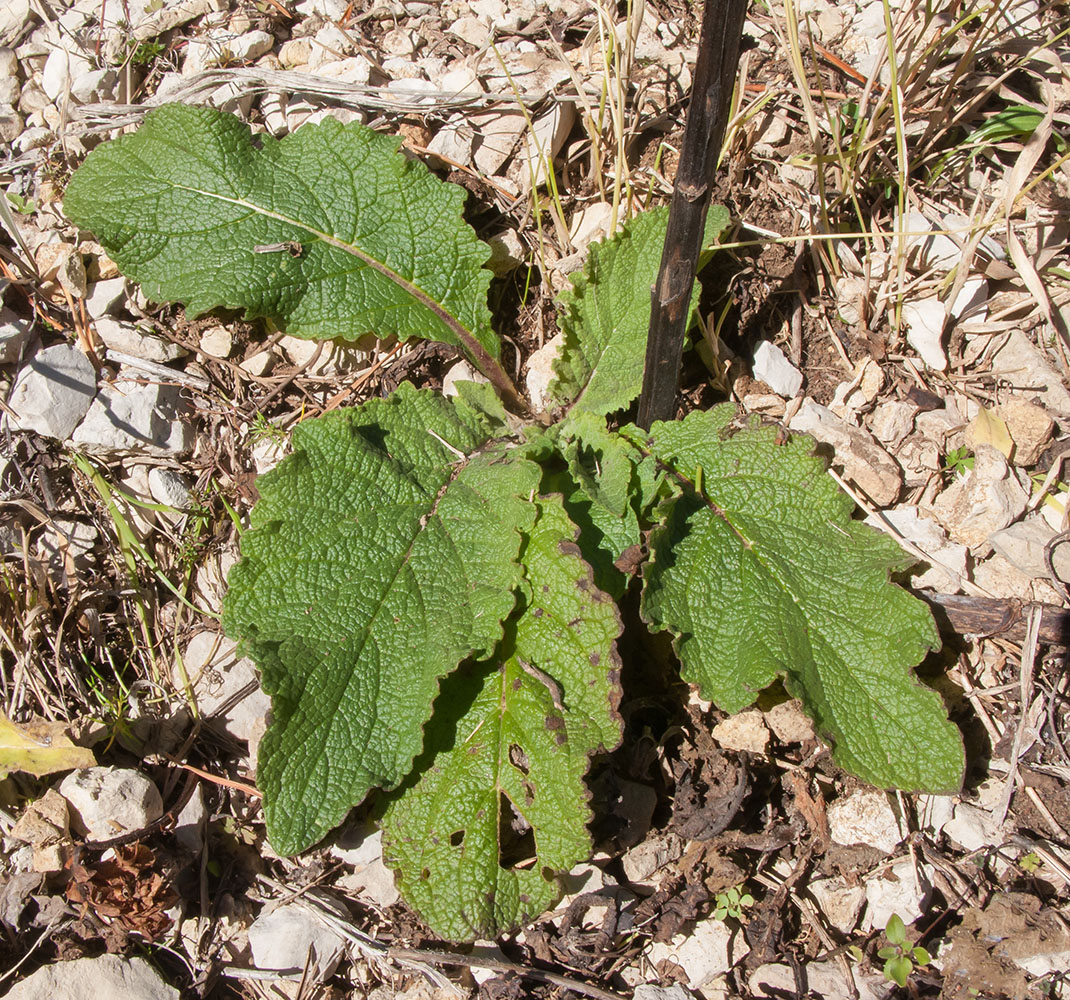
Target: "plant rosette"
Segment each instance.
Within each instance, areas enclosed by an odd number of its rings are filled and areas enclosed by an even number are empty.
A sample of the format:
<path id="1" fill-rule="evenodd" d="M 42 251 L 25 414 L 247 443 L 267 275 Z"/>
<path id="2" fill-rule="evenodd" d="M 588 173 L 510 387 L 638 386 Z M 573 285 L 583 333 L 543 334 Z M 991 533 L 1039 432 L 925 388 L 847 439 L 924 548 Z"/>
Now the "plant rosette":
<path id="1" fill-rule="evenodd" d="M 224 628 L 256 662 L 273 707 L 257 770 L 270 842 L 281 853 L 296 854 L 321 840 L 376 789 L 387 857 L 406 900 L 445 939 L 490 938 L 536 917 L 562 896 L 561 875 L 592 853 L 586 773 L 593 758 L 621 741 L 618 600 L 631 585 L 641 588 L 641 616 L 649 629 L 671 633 L 682 676 L 722 709 L 739 712 L 778 677 L 801 702 L 842 767 L 879 786 L 947 793 L 960 788 L 963 744 L 937 696 L 911 670 L 939 639 L 928 608 L 889 580 L 909 563 L 895 543 L 858 521 L 807 437 L 744 421 L 726 404 L 645 431 L 616 419 L 639 395 L 654 282 L 666 232 L 667 208 L 643 213 L 598 245 L 559 299 L 563 344 L 547 414 L 533 415 L 505 372 L 487 300 L 490 252 L 461 218 L 465 193 L 399 153 L 399 140 L 328 119 L 279 139 L 252 135 L 236 117 L 210 109 L 171 105 L 151 112 L 139 129 L 93 150 L 67 186 L 64 208 L 154 300 L 182 302 L 191 316 L 222 307 L 267 319 L 297 338 L 354 340 L 367 333 L 441 341 L 461 350 L 491 384 L 462 383 L 456 398 L 403 384 L 393 395 L 299 423 L 287 459 L 262 477 L 224 606 Z M 708 213 L 707 242 L 712 247 L 728 216 L 718 207 Z"/>

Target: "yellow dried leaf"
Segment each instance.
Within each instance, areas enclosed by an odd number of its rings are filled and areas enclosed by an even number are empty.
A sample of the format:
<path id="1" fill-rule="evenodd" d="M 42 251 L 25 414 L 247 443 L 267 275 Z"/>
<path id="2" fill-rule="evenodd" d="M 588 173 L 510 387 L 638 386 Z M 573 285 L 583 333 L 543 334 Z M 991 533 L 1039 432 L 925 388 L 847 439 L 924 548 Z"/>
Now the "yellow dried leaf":
<path id="1" fill-rule="evenodd" d="M 73 744 L 65 732 L 65 724 L 39 720 L 18 727 L 0 712 L 0 779 L 15 771 L 24 771 L 39 777 L 59 771 L 95 766 L 96 761 L 90 750 Z"/>
<path id="2" fill-rule="evenodd" d="M 966 443 L 971 450 L 975 450 L 980 445 L 987 445 L 995 448 L 1003 454 L 1005 458 L 1009 459 L 1014 447 L 1014 443 L 1008 430 L 1006 422 L 992 411 L 981 408 L 977 415 L 967 428 L 966 433 Z"/>

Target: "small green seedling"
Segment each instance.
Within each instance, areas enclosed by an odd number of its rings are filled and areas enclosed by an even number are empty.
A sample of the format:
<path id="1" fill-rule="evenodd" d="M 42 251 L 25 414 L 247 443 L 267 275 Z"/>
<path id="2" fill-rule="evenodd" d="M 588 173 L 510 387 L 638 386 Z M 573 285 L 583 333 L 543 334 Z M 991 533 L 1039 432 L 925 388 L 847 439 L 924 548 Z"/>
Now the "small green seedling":
<path id="1" fill-rule="evenodd" d="M 1043 864 L 1042 859 L 1034 852 L 1029 852 L 1018 859 L 1018 864 L 1020 868 L 1030 875 L 1035 874 Z"/>
<path id="2" fill-rule="evenodd" d="M 273 708 L 256 769 L 269 838 L 276 851 L 295 855 L 318 842 L 377 790 L 385 859 L 396 870 L 401 893 L 439 936 L 455 940 L 495 937 L 551 908 L 565 891 L 561 876 L 592 853 L 590 794 L 584 781 L 591 759 L 622 740 L 620 635 L 627 588 L 638 592 L 641 623 L 672 635 L 683 679 L 727 712 L 741 711 L 778 677 L 803 704 L 843 768 L 879 786 L 947 793 L 959 790 L 964 766 L 963 743 L 936 693 L 918 682 L 911 670 L 940 640 L 928 608 L 889 579 L 911 564 L 894 542 L 860 522 L 808 437 L 744 421 L 728 403 L 644 430 L 626 419 L 641 390 L 652 295 L 667 231 L 667 208 L 640 213 L 611 239 L 595 244 L 559 299 L 562 346 L 542 413 L 513 386 L 488 301 L 490 251 L 463 219 L 465 193 L 399 153 L 400 139 L 329 119 L 277 140 L 213 109 L 171 105 L 150 112 L 140 130 L 94 149 L 66 188 L 64 209 L 154 301 L 182 301 L 192 316 L 217 308 L 240 309 L 300 338 L 358 340 L 367 334 L 443 342 L 464 353 L 490 384 L 460 383 L 454 398 L 404 383 L 392 395 L 298 423 L 288 458 L 257 481 L 258 495 L 225 598 L 224 628 L 256 662 Z M 725 209 L 709 209 L 707 247 L 728 223 Z"/>
<path id="3" fill-rule="evenodd" d="M 741 891 L 743 885 L 732 887 L 721 893 L 717 893 L 715 901 L 715 908 L 712 915 L 715 919 L 723 921 L 726 917 L 730 917 L 738 921 L 742 919 L 744 909 L 755 903 L 752 895 Z"/>
<path id="4" fill-rule="evenodd" d="M 883 974 L 885 978 L 903 988 L 916 966 L 926 966 L 931 960 L 931 956 L 925 948 L 918 946 L 911 947 L 907 939 L 905 924 L 898 914 L 892 914 L 885 928 L 885 936 L 889 944 L 878 951 L 877 957 L 884 960 Z"/>
<path id="5" fill-rule="evenodd" d="M 973 469 L 975 460 L 974 456 L 967 447 L 963 446 L 948 452 L 945 458 L 944 465 L 945 471 L 948 475 L 953 477 Z"/>

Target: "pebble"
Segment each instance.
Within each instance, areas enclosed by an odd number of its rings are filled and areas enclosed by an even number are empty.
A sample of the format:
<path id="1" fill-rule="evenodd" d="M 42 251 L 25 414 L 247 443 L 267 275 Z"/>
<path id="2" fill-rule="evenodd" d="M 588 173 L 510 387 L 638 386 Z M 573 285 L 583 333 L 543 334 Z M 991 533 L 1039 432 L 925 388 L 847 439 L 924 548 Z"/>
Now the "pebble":
<path id="1" fill-rule="evenodd" d="M 13 77 L 0 77 L 0 104 L 13 107 L 17 102 L 19 98 L 21 90 L 18 80 Z"/>
<path id="2" fill-rule="evenodd" d="M 86 311 L 91 319 L 98 320 L 110 313 L 126 294 L 126 279 L 122 277 L 118 277 L 94 282 L 88 289 L 88 293 L 85 301 Z"/>
<path id="3" fill-rule="evenodd" d="M 22 353 L 29 341 L 32 331 L 32 324 L 30 320 L 22 318 L 7 307 L 1 307 L 0 312 L 0 364 L 6 364 L 18 361 L 21 357 Z"/>
<path id="4" fill-rule="evenodd" d="M 915 418 L 920 410 L 916 405 L 905 401 L 894 400 L 876 405 L 870 421 L 871 432 L 885 446 L 891 448 L 897 447 L 913 430 Z"/>
<path id="5" fill-rule="evenodd" d="M 18 103 L 18 110 L 26 115 L 42 111 L 51 105 L 51 100 L 41 87 L 32 82 L 25 85 L 21 92 Z"/>
<path id="6" fill-rule="evenodd" d="M 1045 409 L 1015 396 L 1007 396 L 996 406 L 995 412 L 1004 421 L 1014 445 L 1012 457 L 1014 464 L 1021 467 L 1031 467 L 1038 462 L 1051 441 L 1055 427 L 1055 422 Z"/>
<path id="7" fill-rule="evenodd" d="M 680 966 L 687 977 L 687 985 L 694 990 L 699 989 L 727 971 L 744 958 L 750 949 L 744 941 L 742 934 L 721 920 L 710 918 L 697 922 L 689 934 L 678 934 L 669 942 L 655 942 L 647 954 L 648 961 L 655 967 L 664 961 Z"/>
<path id="8" fill-rule="evenodd" d="M 551 403 L 548 390 L 550 385 L 557 377 L 552 368 L 552 364 L 560 352 L 563 342 L 563 335 L 559 332 L 530 356 L 525 373 L 525 385 L 530 402 L 536 412 L 545 410 Z"/>
<path id="9" fill-rule="evenodd" d="M 72 81 L 94 69 L 89 59 L 77 52 L 71 52 L 63 48 L 56 48 L 49 54 L 41 74 L 40 87 L 51 102 L 55 102 L 63 95 L 70 92 Z"/>
<path id="10" fill-rule="evenodd" d="M 449 397 L 457 396 L 457 383 L 462 381 L 487 383 L 489 381 L 486 376 L 476 370 L 468 361 L 461 359 L 449 369 L 443 379 L 442 390 L 443 395 Z"/>
<path id="11" fill-rule="evenodd" d="M 654 984 L 642 984 L 635 987 L 633 994 L 633 1000 L 692 1000 L 693 994 L 684 987 L 678 984 L 670 987 L 661 987 Z"/>
<path id="12" fill-rule="evenodd" d="M 968 551 L 965 545 L 949 541 L 945 530 L 931 517 L 923 514 L 918 506 L 902 505 L 896 508 L 884 510 L 880 515 L 871 515 L 866 518 L 867 523 L 879 528 L 882 520 L 891 525 L 899 535 L 913 544 L 930 558 L 930 564 L 923 569 L 924 564 L 915 566 L 910 579 L 911 586 L 917 589 L 931 589 L 941 592 L 958 593 L 967 577 L 967 563 Z"/>
<path id="13" fill-rule="evenodd" d="M 24 120 L 11 104 L 0 105 L 0 140 L 9 143 L 14 143 L 20 137 L 24 130 Z"/>
<path id="14" fill-rule="evenodd" d="M 381 41 L 381 48 L 384 54 L 391 56 L 410 56 L 416 51 L 418 40 L 416 33 L 408 29 L 397 27 L 386 32 Z"/>
<path id="15" fill-rule="evenodd" d="M 343 877 L 345 891 L 353 891 L 365 901 L 382 908 L 392 905 L 400 899 L 393 872 L 384 862 L 382 855 L 382 832 L 368 825 L 362 825 L 345 831 L 329 849 L 332 856 L 351 866 L 354 870 Z"/>
<path id="16" fill-rule="evenodd" d="M 154 466 L 148 472 L 147 478 L 150 494 L 157 503 L 171 507 L 181 511 L 189 510 L 192 502 L 190 485 L 185 477 L 168 468 Z"/>
<path id="17" fill-rule="evenodd" d="M 1048 573 L 1044 557 L 1045 548 L 1056 532 L 1040 514 L 1033 514 L 989 535 L 987 540 L 997 554 L 1006 559 L 1020 571 L 1033 578 L 1047 579 Z M 1070 580 L 1070 553 L 1065 545 L 1054 547 L 1052 554 L 1056 573 L 1063 580 Z"/>
<path id="18" fill-rule="evenodd" d="M 96 392 L 96 374 L 90 361 L 82 351 L 70 345 L 62 344 L 39 351 L 20 371 L 8 403 L 13 413 L 9 418 L 12 429 L 33 431 L 62 441 L 69 437 L 90 408 Z"/>
<path id="19" fill-rule="evenodd" d="M 1030 498 L 1010 469 L 1004 456 L 990 445 L 979 445 L 976 450 L 974 466 L 964 478 L 958 478 L 934 500 L 931 511 L 947 530 L 950 537 L 972 549 L 975 556 L 984 556 L 989 550 L 988 536 L 1013 523 L 1025 510 Z"/>
<path id="20" fill-rule="evenodd" d="M 70 806 L 72 830 L 92 840 L 106 840 L 126 833 L 142 829 L 163 815 L 163 805 L 159 791 L 150 779 L 134 769 L 102 767 L 92 767 L 75 771 L 65 777 L 59 786 L 59 790 Z"/>
<path id="21" fill-rule="evenodd" d="M 863 974 L 859 968 L 854 968 L 852 980 L 848 980 L 841 965 L 832 961 L 823 962 L 807 961 L 803 967 L 808 995 L 831 998 L 852 996 L 852 985 L 857 992 L 857 1000 L 887 1000 L 892 997 L 895 986 L 878 974 Z M 798 995 L 796 974 L 790 965 L 772 963 L 758 967 L 748 978 L 748 996 L 755 998 L 779 998 Z"/>
<path id="22" fill-rule="evenodd" d="M 199 342 L 200 351 L 204 354 L 217 358 L 228 358 L 233 349 L 233 342 L 230 330 L 224 326 L 216 326 L 205 331 L 201 336 Z"/>
<path id="23" fill-rule="evenodd" d="M 307 967 L 311 981 L 316 982 L 330 976 L 340 963 L 345 951 L 346 943 L 343 937 L 324 923 L 308 906 L 300 902 L 285 903 L 258 917 L 248 929 L 248 938 L 255 967 L 260 969 L 283 970 L 301 970 Z M 311 889 L 306 895 L 348 922 L 351 918 L 345 907 L 321 890 Z"/>
<path id="24" fill-rule="evenodd" d="M 94 324 L 97 335 L 107 348 L 145 360 L 160 363 L 166 363 L 182 357 L 188 352 L 179 345 L 144 331 L 135 325 L 130 323 L 116 320 L 105 316 L 96 320 Z"/>
<path id="25" fill-rule="evenodd" d="M 520 155 L 520 181 L 526 187 L 532 184 L 537 187 L 546 184 L 548 177 L 547 172 L 560 151 L 576 120 L 575 104 L 567 101 L 558 101 L 546 112 L 534 120 L 532 127 L 523 131 Z"/>
<path id="26" fill-rule="evenodd" d="M 817 902 L 823 914 L 835 928 L 845 935 L 850 935 L 856 926 L 861 910 L 866 898 L 865 888 L 859 884 L 848 884 L 843 875 L 830 878 L 818 879 L 810 882 L 807 888 Z"/>
<path id="27" fill-rule="evenodd" d="M 809 433 L 817 440 L 833 447 L 835 454 L 834 462 L 843 466 L 846 477 L 854 482 L 879 507 L 889 507 L 897 498 L 902 485 L 902 473 L 900 467 L 866 430 L 851 425 L 807 397 L 788 425 L 791 430 Z"/>
<path id="28" fill-rule="evenodd" d="M 73 443 L 91 453 L 109 455 L 120 454 L 165 457 L 178 457 L 188 452 L 194 445 L 194 430 L 189 418 L 188 410 L 177 387 L 144 381 L 143 374 L 132 372 L 125 376 L 121 373 L 114 383 L 104 383 L 92 405 L 72 436 Z"/>
<path id="29" fill-rule="evenodd" d="M 719 745 L 727 749 L 763 754 L 767 751 L 770 734 L 764 722 L 763 715 L 758 709 L 750 709 L 731 716 L 712 728 L 712 735 Z"/>
<path id="30" fill-rule="evenodd" d="M 501 234 L 488 238 L 487 243 L 492 250 L 492 255 L 485 265 L 497 277 L 502 277 L 510 273 L 520 266 L 526 255 L 526 248 L 515 230 L 507 230 Z"/>
<path id="31" fill-rule="evenodd" d="M 70 95 L 83 104 L 114 101 L 118 82 L 118 76 L 114 70 L 108 69 L 92 70 L 79 74 L 72 82 L 70 86 Z"/>
<path id="32" fill-rule="evenodd" d="M 77 572 L 86 570 L 92 563 L 92 556 L 99 540 L 99 534 L 93 525 L 65 518 L 53 518 L 38 540 L 37 553 L 48 563 L 50 568 L 63 583 Z"/>
<path id="33" fill-rule="evenodd" d="M 179 1000 L 179 991 L 168 984 L 148 961 L 139 957 L 125 958 L 116 955 L 107 954 L 94 958 L 83 958 L 46 965 L 14 985 L 6 995 L 9 1000 L 97 1000 L 104 996 L 109 1000 Z"/>
<path id="34" fill-rule="evenodd" d="M 889 869 L 883 870 L 865 880 L 867 905 L 861 928 L 863 932 L 885 928 L 893 913 L 899 915 L 905 924 L 909 925 L 922 916 L 932 895 L 931 876 L 932 868 L 921 863 L 916 866 L 912 857 L 907 856 L 893 864 Z"/>
<path id="35" fill-rule="evenodd" d="M 952 817 L 944 826 L 942 832 L 967 852 L 974 852 L 992 848 L 1004 843 L 1007 838 L 1005 833 L 991 812 L 970 803 L 960 802 L 955 807 Z"/>
<path id="36" fill-rule="evenodd" d="M 760 341 L 755 351 L 753 369 L 754 377 L 765 383 L 776 393 L 786 399 L 791 399 L 798 395 L 803 383 L 802 373 L 792 364 L 781 349 L 770 341 Z"/>
<path id="37" fill-rule="evenodd" d="M 236 643 L 218 633 L 206 630 L 196 633 L 184 649 L 181 665 L 177 661 L 171 673 L 176 687 L 183 689 L 188 681 L 196 698 L 200 714 L 210 724 L 222 729 L 235 739 L 254 743 L 263 735 L 271 701 L 258 685 L 250 693 L 217 716 L 219 709 L 252 681 L 258 683 L 258 676 L 251 660 L 235 656 Z"/>
<path id="38" fill-rule="evenodd" d="M 17 57 L 15 51 L 11 48 L 7 46 L 0 46 L 0 78 L 13 78 L 17 77 L 18 69 Z"/>
<path id="39" fill-rule="evenodd" d="M 933 296 L 903 302 L 902 317 L 907 329 L 907 342 L 918 354 L 927 366 L 937 371 L 945 371 L 948 366 L 948 359 L 942 342 L 945 319 L 945 306 L 938 298 Z"/>
<path id="40" fill-rule="evenodd" d="M 764 713 L 764 720 L 767 726 L 783 745 L 800 744 L 816 739 L 815 731 L 811 720 L 802 710 L 801 703 L 797 698 L 775 705 Z"/>
<path id="41" fill-rule="evenodd" d="M 670 833 L 663 836 L 649 838 L 626 852 L 621 859 L 623 870 L 629 882 L 633 884 L 643 882 L 668 865 L 677 860 L 683 855 L 684 841 L 678 835 Z"/>
<path id="42" fill-rule="evenodd" d="M 887 854 L 892 853 L 903 839 L 898 819 L 888 800 L 887 793 L 871 789 L 860 789 L 828 806 L 827 814 L 831 838 L 835 843 L 847 846 L 862 844 L 871 846 Z"/>
<path id="43" fill-rule="evenodd" d="M 279 49 L 278 57 L 282 66 L 287 69 L 291 69 L 308 64 L 312 50 L 312 44 L 308 38 L 296 38 L 284 42 Z"/>
<path id="44" fill-rule="evenodd" d="M 1041 400 L 1047 410 L 1061 416 L 1070 417 L 1070 394 L 1043 351 L 1036 347 L 1025 333 L 1020 330 L 1013 330 L 1003 345 L 991 356 L 991 374 L 995 379 L 1005 378 L 1020 391 L 1028 389 Z"/>

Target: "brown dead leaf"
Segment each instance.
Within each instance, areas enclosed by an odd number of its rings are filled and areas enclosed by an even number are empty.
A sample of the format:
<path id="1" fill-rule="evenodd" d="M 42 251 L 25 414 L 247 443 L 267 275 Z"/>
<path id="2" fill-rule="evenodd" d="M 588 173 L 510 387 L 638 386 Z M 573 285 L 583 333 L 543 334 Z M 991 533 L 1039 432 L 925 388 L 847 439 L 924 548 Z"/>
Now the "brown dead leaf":
<path id="1" fill-rule="evenodd" d="M 137 842 L 117 849 L 112 859 L 88 865 L 73 864 L 66 894 L 71 903 L 81 907 L 82 917 L 91 912 L 104 923 L 131 932 L 136 932 L 151 942 L 169 928 L 172 919 L 164 912 L 177 901 L 177 894 L 163 875 L 154 869 L 156 862 L 155 854 L 143 844 Z"/>

